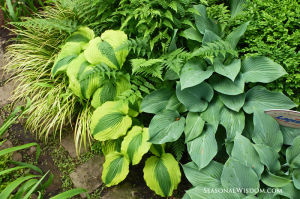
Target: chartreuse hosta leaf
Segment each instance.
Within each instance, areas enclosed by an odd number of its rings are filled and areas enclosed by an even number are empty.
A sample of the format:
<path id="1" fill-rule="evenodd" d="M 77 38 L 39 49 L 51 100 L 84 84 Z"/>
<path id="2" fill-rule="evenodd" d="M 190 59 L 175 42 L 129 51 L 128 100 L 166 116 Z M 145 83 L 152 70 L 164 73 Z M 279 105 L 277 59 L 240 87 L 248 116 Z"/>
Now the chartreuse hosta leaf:
<path id="1" fill-rule="evenodd" d="M 148 158 L 146 162 L 145 161 L 144 174 L 144 178 L 148 187 L 152 190 L 157 194 L 161 196 L 166 197 L 170 196 L 173 194 L 173 190 L 177 188 L 178 185 L 181 180 L 181 174 L 180 169 L 178 163 L 172 155 L 168 153 L 164 153 L 161 157 L 151 156 L 153 157 Z"/>
<path id="2" fill-rule="evenodd" d="M 208 67 L 207 66 L 206 62 L 204 60 L 196 59 L 195 60 L 191 60 L 189 61 L 183 66 L 180 77 L 181 87 L 182 90 L 186 88 L 192 87 L 197 85 L 201 83 L 206 79 L 207 79 L 211 76 L 214 71 L 212 66 Z"/>
<path id="3" fill-rule="evenodd" d="M 125 48 L 116 52 L 115 51 L 116 48 L 120 46 L 126 41 L 127 41 L 127 35 L 122 31 L 111 30 L 107 30 L 100 36 L 102 37 L 97 37 L 90 41 L 89 44 L 88 48 L 84 51 L 86 59 L 92 64 L 96 65 L 97 64 L 105 63 L 107 65 L 112 69 L 121 69 L 122 66 L 128 54 L 128 49 Z"/>
<path id="4" fill-rule="evenodd" d="M 177 110 L 169 110 L 167 109 L 161 112 L 160 112 L 153 117 L 149 126 L 149 141 L 147 142 L 150 142 L 154 144 L 162 144 L 168 142 L 173 142 L 177 140 L 180 137 L 184 130 L 185 120 L 185 118 L 180 116 Z"/>
<path id="5" fill-rule="evenodd" d="M 281 126 L 280 124 L 280 129 L 282 133 L 283 137 L 283 143 L 287 145 L 292 145 L 293 141 L 296 137 L 300 136 L 300 129 L 293 128 Z"/>
<path id="6" fill-rule="evenodd" d="M 94 31 L 90 29 L 87 27 L 80 27 L 78 30 L 73 33 L 72 34 L 66 41 L 67 42 L 73 42 L 80 43 L 83 48 L 85 47 L 85 44 L 89 43 L 89 41 L 93 39 L 95 36 Z"/>
<path id="7" fill-rule="evenodd" d="M 139 126 L 134 126 L 127 134 L 124 138 L 124 140 L 122 143 L 121 152 L 128 155 L 129 159 L 132 163 L 132 165 L 134 165 L 138 164 L 141 160 L 144 154 L 148 152 L 152 144 L 146 141 L 149 139 L 148 128 L 143 128 Z"/>
<path id="8" fill-rule="evenodd" d="M 261 176 L 261 175 L 264 169 L 264 165 L 261 163 L 259 155 L 256 151 L 253 145 L 250 140 L 243 136 L 237 133 L 234 139 L 234 144 L 233 148 L 231 152 L 231 156 L 235 159 L 246 165 L 255 171 L 255 172 L 260 180 Z"/>
<path id="9" fill-rule="evenodd" d="M 215 127 L 216 130 L 218 126 L 219 125 L 220 117 L 220 111 L 223 106 L 224 106 L 222 102 L 219 98 L 220 97 L 215 96 L 209 104 L 207 109 L 199 115 L 204 119 L 204 120 Z"/>
<path id="10" fill-rule="evenodd" d="M 226 41 L 227 41 L 232 45 L 233 49 L 235 49 L 237 44 L 240 39 L 244 34 L 250 22 L 247 22 L 243 24 L 238 27 L 227 36 Z"/>
<path id="11" fill-rule="evenodd" d="M 212 187 L 221 185 L 221 181 L 220 181 L 223 168 L 223 164 L 219 163 L 215 161 L 211 161 L 208 165 L 200 170 L 199 171 L 198 165 L 193 162 L 188 163 L 184 165 L 182 165 L 185 175 L 189 181 L 194 187 L 199 186 L 207 186 Z"/>
<path id="12" fill-rule="evenodd" d="M 242 111 L 236 112 L 231 110 L 226 107 L 223 107 L 220 112 L 220 124 L 224 126 L 226 130 L 227 137 L 227 141 L 229 142 L 233 141 L 234 138 L 236 134 L 241 134 L 245 126 L 245 119 L 244 112 Z"/>
<path id="13" fill-rule="evenodd" d="M 225 106 L 234 111 L 239 112 L 240 110 L 243 106 L 245 102 L 245 98 L 246 94 L 244 93 L 237 95 L 227 95 L 220 93 L 219 92 L 219 97 L 222 102 L 223 102 Z"/>
<path id="14" fill-rule="evenodd" d="M 105 184 L 105 185 L 109 187 L 111 186 L 116 185 L 125 179 L 129 172 L 129 161 L 128 157 L 120 153 L 116 152 L 112 152 L 105 156 L 105 162 L 103 165 L 102 180 Z"/>
<path id="15" fill-rule="evenodd" d="M 247 188 L 258 189 L 259 187 L 259 178 L 258 178 L 256 173 L 249 167 L 237 160 L 231 157 L 226 161 L 221 177 L 221 182 L 224 187 L 233 188 Z M 257 193 L 253 192 L 248 192 L 247 195 L 254 195 Z"/>
<path id="16" fill-rule="evenodd" d="M 155 155 L 159 157 L 161 157 L 161 155 L 165 153 L 165 148 L 166 144 L 152 144 L 150 148 L 150 152 L 151 152 Z"/>
<path id="17" fill-rule="evenodd" d="M 288 149 L 287 147 L 286 154 L 286 159 L 288 164 L 294 168 L 300 168 L 300 136 L 299 136 L 295 138 L 292 144 Z"/>
<path id="18" fill-rule="evenodd" d="M 283 94 L 279 92 L 272 92 L 261 86 L 256 86 L 251 89 L 247 91 L 246 96 L 245 103 L 243 107 L 244 111 L 249 114 L 253 113 L 255 108 L 259 109 L 259 110 L 263 111 L 271 109 L 290 109 L 296 107 L 296 104 L 293 103 L 293 101 Z"/>
<path id="19" fill-rule="evenodd" d="M 243 77 L 241 73 L 239 73 L 235 79 L 235 81 L 233 81 L 230 79 L 224 76 L 217 74 L 213 74 L 211 78 L 209 80 L 210 85 L 214 88 L 213 89 L 223 94 L 230 95 L 236 95 L 240 94 L 244 92 L 244 81 Z"/>
<path id="20" fill-rule="evenodd" d="M 164 110 L 168 104 L 170 99 L 175 93 L 176 92 L 172 89 L 168 88 L 161 88 L 163 89 L 159 89 L 146 96 L 143 100 L 141 104 L 141 110 L 148 113 L 152 113 L 156 114 Z"/>
<path id="21" fill-rule="evenodd" d="M 72 61 L 78 57 L 82 50 L 80 43 L 72 42 L 68 42 L 63 46 L 61 51 L 55 61 L 51 72 L 52 76 L 54 76 L 67 70 L 67 68 Z"/>
<path id="22" fill-rule="evenodd" d="M 212 100 L 213 96 L 214 93 L 212 88 L 208 83 L 204 82 L 201 83 L 196 86 L 187 88 L 182 90 L 180 81 L 177 85 L 176 90 L 176 94 L 178 98 L 178 99 L 189 111 L 194 112 L 202 112 L 206 110 L 208 106 L 208 103 Z"/>
<path id="23" fill-rule="evenodd" d="M 286 74 L 287 74 L 283 67 L 280 65 L 274 62 L 270 59 L 266 57 L 249 57 L 242 61 L 241 72 L 243 75 L 245 82 L 257 82 L 268 83 L 273 81 Z"/>
<path id="24" fill-rule="evenodd" d="M 215 156 L 217 153 L 218 148 L 217 143 L 215 137 L 216 130 L 213 126 L 209 124 L 205 124 L 204 130 L 203 131 L 200 136 L 187 143 L 187 148 L 192 160 L 198 165 L 199 170 L 207 166 Z"/>
<path id="25" fill-rule="evenodd" d="M 116 139 L 126 134 L 128 129 L 131 127 L 132 123 L 132 118 L 127 115 L 128 113 L 129 107 L 125 105 L 124 104 L 122 108 L 114 109 L 115 105 L 119 102 L 114 102 L 108 101 L 96 109 L 93 114 L 91 120 L 91 124 L 90 126 L 92 135 L 93 135 L 96 140 L 103 141 L 112 139 Z"/>
<path id="26" fill-rule="evenodd" d="M 219 74 L 223 76 L 227 77 L 233 81 L 235 81 L 235 79 L 239 73 L 241 66 L 241 60 L 239 59 L 235 59 L 229 64 L 224 66 L 223 59 L 219 58 L 215 58 L 217 59 L 214 59 L 213 68 L 214 66 L 214 71 Z"/>
<path id="27" fill-rule="evenodd" d="M 69 78 L 69 87 L 75 95 L 76 95 L 81 98 L 83 98 L 81 91 L 80 83 L 79 82 L 80 76 L 90 64 L 86 59 L 83 52 L 77 58 L 73 60 L 67 69 L 67 74 Z"/>
<path id="28" fill-rule="evenodd" d="M 285 186 L 280 188 L 280 191 L 279 191 L 273 195 L 275 196 L 284 196 L 291 199 L 298 199 L 300 195 L 300 190 L 299 190 L 295 187 L 293 183 L 290 183 Z M 282 198 L 284 197 L 280 197 Z"/>
<path id="29" fill-rule="evenodd" d="M 111 78 L 113 79 L 106 80 L 102 82 L 102 86 L 95 91 L 92 98 L 91 105 L 95 108 L 96 108 L 100 106 L 107 101 L 116 101 L 118 96 L 124 92 L 125 91 L 131 89 L 131 85 L 128 79 L 125 75 L 121 75 L 116 79 Z"/>
<path id="30" fill-rule="evenodd" d="M 185 136 L 185 142 L 191 141 L 192 140 L 198 137 L 202 132 L 205 122 L 201 117 L 199 113 L 189 112 L 186 118 L 186 125 L 184 130 Z"/>
<path id="31" fill-rule="evenodd" d="M 105 156 L 110 153 L 113 152 L 121 152 L 121 146 L 123 139 L 121 138 L 117 138 L 119 139 L 105 141 L 103 145 L 102 146 L 102 151 Z"/>
<path id="32" fill-rule="evenodd" d="M 292 180 L 288 177 L 290 176 L 279 176 L 271 173 L 267 171 L 266 171 L 262 174 L 261 179 L 261 181 L 265 184 L 271 187 L 281 187 L 285 186 L 291 182 Z"/>
<path id="33" fill-rule="evenodd" d="M 274 118 L 255 108 L 254 111 L 254 131 L 252 136 L 252 140 L 257 144 L 263 144 L 272 147 L 277 152 L 279 152 L 282 146 L 283 142 L 283 138 L 282 134 L 279 129 L 279 125 Z"/>
<path id="34" fill-rule="evenodd" d="M 275 173 L 276 171 L 280 170 L 281 166 L 279 160 L 278 162 L 279 156 L 279 155 L 275 150 L 275 149 L 269 146 L 262 144 L 254 144 L 254 147 L 257 152 L 259 155 L 261 163 L 263 163 L 268 169 L 271 173 Z"/>

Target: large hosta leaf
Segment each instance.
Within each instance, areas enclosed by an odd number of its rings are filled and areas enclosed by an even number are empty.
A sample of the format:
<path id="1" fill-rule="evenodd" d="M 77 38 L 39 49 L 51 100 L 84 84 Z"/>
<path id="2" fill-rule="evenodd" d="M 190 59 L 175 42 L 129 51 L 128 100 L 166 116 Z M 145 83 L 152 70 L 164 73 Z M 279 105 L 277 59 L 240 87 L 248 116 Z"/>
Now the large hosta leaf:
<path id="1" fill-rule="evenodd" d="M 260 178 L 262 173 L 264 169 L 264 165 L 261 163 L 259 155 L 256 151 L 253 145 L 250 140 L 239 134 L 236 134 L 235 138 L 234 139 L 234 146 L 231 152 L 231 156 L 235 159 L 246 165 L 254 170 L 260 180 Z"/>
<path id="2" fill-rule="evenodd" d="M 186 118 L 186 125 L 184 130 L 185 134 L 185 142 L 186 142 L 190 141 L 199 136 L 202 132 L 205 122 L 201 117 L 199 113 L 197 113 L 189 112 Z"/>
<path id="3" fill-rule="evenodd" d="M 285 186 L 291 182 L 292 180 L 288 178 L 284 177 L 278 176 L 269 172 L 265 171 L 262 175 L 261 177 L 261 181 L 265 184 L 271 187 L 281 187 Z"/>
<path id="4" fill-rule="evenodd" d="M 196 26 L 200 33 L 202 33 L 204 36 L 205 30 L 209 30 L 221 37 L 222 37 L 222 31 L 221 27 L 219 23 L 216 23 L 211 19 L 207 17 L 206 7 L 203 5 L 195 5 L 194 8 L 198 11 L 200 15 L 196 14 L 194 16 L 196 22 Z"/>
<path id="5" fill-rule="evenodd" d="M 200 170 L 198 169 L 198 165 L 193 162 L 188 163 L 184 165 L 182 165 L 185 175 L 189 181 L 194 187 L 203 185 L 204 186 L 210 186 L 212 187 L 221 185 L 221 181 L 220 181 L 223 168 L 223 164 L 219 163 L 215 161 L 211 161 L 208 165 Z"/>
<path id="6" fill-rule="evenodd" d="M 210 43 L 214 41 L 221 40 L 221 39 L 218 35 L 213 32 L 209 30 L 205 30 L 204 36 L 202 41 L 202 45 L 205 46 L 207 46 L 207 43 Z"/>
<path id="7" fill-rule="evenodd" d="M 204 60 L 196 59 L 197 60 L 192 60 L 188 62 L 183 66 L 180 77 L 181 87 L 181 89 L 183 89 L 195 86 L 203 82 L 204 80 L 209 78 L 212 74 L 214 72 L 213 67 L 207 67 L 206 63 Z"/>
<path id="8" fill-rule="evenodd" d="M 73 33 L 72 34 L 66 41 L 67 42 L 75 42 L 80 43 L 82 47 L 91 40 L 95 37 L 94 31 L 87 27 L 80 27 L 78 30 Z"/>
<path id="9" fill-rule="evenodd" d="M 185 118 L 180 116 L 177 110 L 170 110 L 166 109 L 153 117 L 149 126 L 149 142 L 153 143 L 154 144 L 162 144 L 168 142 L 173 142 L 175 141 L 180 137 L 184 130 Z"/>
<path id="10" fill-rule="evenodd" d="M 192 160 L 198 165 L 199 170 L 207 166 L 215 156 L 217 153 L 218 148 L 217 143 L 215 137 L 216 130 L 212 125 L 208 124 L 206 124 L 203 131 L 201 135 L 193 140 L 187 143 L 188 151 L 190 155 Z"/>
<path id="11" fill-rule="evenodd" d="M 132 165 L 134 165 L 138 164 L 141 160 L 144 154 L 148 152 L 152 144 L 146 141 L 149 139 L 148 128 L 143 128 L 138 126 L 134 126 L 128 133 L 124 138 L 124 140 L 122 143 L 121 152 L 128 155 L 129 159 L 132 163 Z"/>
<path id="12" fill-rule="evenodd" d="M 113 152 L 105 156 L 105 162 L 103 165 L 102 180 L 105 184 L 105 185 L 109 187 L 115 185 L 116 185 L 125 179 L 129 172 L 129 161 L 127 157 L 120 153 L 116 152 Z"/>
<path id="13" fill-rule="evenodd" d="M 258 189 L 259 187 L 259 180 L 255 172 L 249 167 L 245 165 L 239 161 L 234 159 L 231 157 L 226 161 L 221 177 L 221 182 L 224 187 L 233 188 L 247 188 Z M 247 195 L 253 195 L 257 194 L 254 192 L 250 192 L 252 193 L 247 193 Z"/>
<path id="14" fill-rule="evenodd" d="M 241 134 L 245 126 L 245 119 L 244 112 L 242 111 L 236 112 L 231 110 L 226 107 L 224 107 L 221 109 L 220 116 L 220 124 L 224 126 L 226 130 L 227 136 L 227 141 L 230 142 L 233 140 L 236 134 Z"/>
<path id="15" fill-rule="evenodd" d="M 162 196 L 165 197 L 171 196 L 173 194 L 173 190 L 176 189 L 181 179 L 181 174 L 180 169 L 178 163 L 175 159 L 171 154 L 166 153 L 159 157 L 153 156 L 147 159 L 144 169 L 144 178 L 148 187 L 152 190 L 157 194 Z"/>
<path id="16" fill-rule="evenodd" d="M 164 110 L 168 104 L 170 99 L 175 93 L 176 92 L 172 89 L 168 88 L 161 88 L 163 89 L 159 89 L 146 96 L 143 100 L 141 105 L 141 109 L 143 112 L 152 113 L 156 114 Z"/>
<path id="17" fill-rule="evenodd" d="M 275 149 L 269 146 L 262 144 L 254 144 L 255 149 L 259 155 L 260 159 L 260 160 L 263 164 L 267 166 L 268 170 L 272 173 L 274 173 L 279 170 L 280 170 L 281 166 L 279 160 L 278 162 L 279 156 L 279 155 L 275 150 Z"/>
<path id="18" fill-rule="evenodd" d="M 166 144 L 152 144 L 150 148 L 150 152 L 151 152 L 155 155 L 159 157 L 161 157 L 161 155 L 165 153 L 165 148 Z"/>
<path id="19" fill-rule="evenodd" d="M 274 195 L 275 196 L 283 196 L 287 197 L 291 199 L 298 199 L 300 195 L 300 190 L 296 189 L 293 183 L 290 183 L 285 186 L 279 189 Z"/>
<path id="20" fill-rule="evenodd" d="M 242 61 L 241 71 L 244 77 L 244 81 L 247 82 L 257 82 L 268 83 L 273 81 L 286 74 L 287 74 L 283 67 L 280 65 L 274 62 L 270 59 L 265 57 L 249 57 Z"/>
<path id="21" fill-rule="evenodd" d="M 212 101 L 209 104 L 207 109 L 203 112 L 202 112 L 200 116 L 206 121 L 210 124 L 212 124 L 216 130 L 219 124 L 220 118 L 220 111 L 223 106 L 223 104 L 219 97 L 214 97 Z"/>
<path id="22" fill-rule="evenodd" d="M 200 83 L 196 86 L 184 89 L 184 90 L 181 89 L 181 85 L 182 84 L 178 83 L 176 89 L 176 94 L 180 102 L 185 105 L 185 106 L 189 111 L 194 112 L 200 112 L 205 111 L 208 106 L 208 101 L 209 103 L 212 99 L 214 94 L 213 90 L 209 84 L 205 82 Z"/>
<path id="23" fill-rule="evenodd" d="M 78 57 L 82 50 L 81 45 L 78 43 L 72 42 L 68 42 L 63 46 L 61 51 L 56 59 L 52 68 L 51 74 L 54 76 L 67 70 L 67 68 L 72 61 Z"/>
<path id="24" fill-rule="evenodd" d="M 231 0 L 230 3 L 231 14 L 231 18 L 235 18 L 237 15 L 241 14 L 246 7 L 245 5 L 247 2 L 247 0 Z"/>
<path id="25" fill-rule="evenodd" d="M 102 146 L 102 151 L 105 156 L 109 154 L 109 153 L 116 152 L 121 152 L 121 146 L 123 139 L 124 138 L 117 138 L 119 139 L 105 141 Z"/>
<path id="26" fill-rule="evenodd" d="M 274 118 L 257 109 L 254 109 L 254 130 L 252 138 L 255 143 L 258 144 L 263 144 L 271 147 L 275 149 L 276 152 L 279 152 L 283 143 L 283 137 L 280 131 L 279 130 L 279 125 Z"/>
<path id="27" fill-rule="evenodd" d="M 176 110 L 180 113 L 185 112 L 187 111 L 186 107 L 179 101 L 175 93 L 170 99 L 168 102 L 167 107 L 166 105 L 166 109 L 175 110 Z"/>
<path id="28" fill-rule="evenodd" d="M 201 33 L 197 30 L 195 30 L 195 29 L 191 27 L 192 28 L 189 28 L 179 34 L 179 35 L 184 37 L 188 39 L 200 42 L 202 41 L 203 35 L 201 35 Z"/>
<path id="29" fill-rule="evenodd" d="M 286 159 L 289 165 L 293 166 L 293 168 L 300 168 L 300 136 L 299 136 L 295 138 L 292 144 L 288 149 L 287 147 L 286 154 Z"/>
<path id="30" fill-rule="evenodd" d="M 300 189 L 300 169 L 295 169 L 293 172 L 292 176 L 293 178 L 293 182 L 296 188 L 299 189 Z"/>
<path id="31" fill-rule="evenodd" d="M 114 109 L 115 105 L 119 102 L 110 102 L 110 101 L 105 103 L 101 106 L 96 109 L 93 114 L 91 120 L 91 124 L 90 126 L 92 135 L 93 135 L 96 140 L 103 141 L 112 139 L 116 139 L 126 134 L 128 129 L 131 127 L 132 123 L 132 119 L 127 115 L 129 110 L 128 106 L 124 106 L 120 108 L 116 109 Z"/>
<path id="32" fill-rule="evenodd" d="M 238 42 L 245 32 L 249 24 L 249 22 L 247 22 L 243 24 L 238 27 L 227 36 L 226 41 L 227 41 L 232 45 L 233 49 L 235 49 Z"/>
<path id="33" fill-rule="evenodd" d="M 219 97 L 222 102 L 223 102 L 225 106 L 234 111 L 239 112 L 242 107 L 243 107 L 245 100 L 245 98 L 246 94 L 244 93 L 237 95 L 231 96 L 233 95 L 227 95 L 220 93 L 219 92 Z"/>
<path id="34" fill-rule="evenodd" d="M 214 199 L 240 199 L 240 198 L 238 194 L 233 192 L 233 190 L 230 194 L 230 192 L 222 192 L 222 190 L 226 190 L 226 188 L 222 186 L 221 185 L 212 187 L 208 187 L 204 185 L 202 185 L 193 188 L 187 191 L 183 199 L 205 199 L 209 198 Z"/>
<path id="35" fill-rule="evenodd" d="M 281 126 L 280 124 L 280 129 L 282 133 L 283 137 L 283 143 L 287 145 L 292 145 L 293 141 L 296 137 L 300 136 L 300 129 L 293 128 Z"/>
<path id="36" fill-rule="evenodd" d="M 239 73 L 234 82 L 228 78 L 224 76 L 216 74 L 213 74 L 211 78 L 209 80 L 210 85 L 217 91 L 224 94 L 229 95 L 236 95 L 240 94 L 244 92 L 244 81 L 243 77 L 241 73 Z"/>
<path id="37" fill-rule="evenodd" d="M 254 108 L 256 108 L 262 111 L 268 110 L 271 109 L 290 109 L 296 106 L 290 99 L 283 94 L 278 92 L 272 92 L 261 86 L 256 86 L 251 89 L 247 91 L 245 102 L 243 108 L 246 113 L 250 114 L 254 112 Z"/>
<path id="38" fill-rule="evenodd" d="M 241 60 L 239 59 L 234 59 L 230 64 L 226 65 L 223 64 L 223 59 L 219 58 L 215 58 L 217 59 L 214 59 L 213 68 L 214 66 L 214 71 L 219 74 L 223 76 L 227 77 L 233 81 L 235 81 L 235 79 L 239 73 L 240 72 L 241 64 Z"/>

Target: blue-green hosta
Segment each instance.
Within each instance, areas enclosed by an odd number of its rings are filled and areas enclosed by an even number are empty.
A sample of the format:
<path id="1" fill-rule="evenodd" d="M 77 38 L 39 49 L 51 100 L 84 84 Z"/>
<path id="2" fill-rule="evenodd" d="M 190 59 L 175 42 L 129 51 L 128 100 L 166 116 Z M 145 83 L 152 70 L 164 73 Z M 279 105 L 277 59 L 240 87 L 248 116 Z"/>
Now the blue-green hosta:
<path id="1" fill-rule="evenodd" d="M 149 126 L 149 141 L 153 144 L 164 144 L 175 141 L 184 136 L 187 150 L 193 162 L 182 165 L 185 175 L 194 187 L 186 192 L 184 199 L 219 198 L 258 198 L 262 199 L 273 198 L 288 198 L 295 199 L 300 197 L 300 130 L 281 126 L 270 116 L 263 112 L 269 109 L 290 109 L 297 106 L 282 93 L 269 91 L 260 83 L 269 83 L 286 74 L 285 70 L 278 64 L 266 57 L 247 57 L 241 60 L 234 52 L 239 41 L 247 28 L 248 22 L 234 29 L 227 37 L 221 30 L 219 23 L 207 18 L 206 9 L 203 5 L 194 6 L 202 16 L 195 14 L 196 30 L 189 29 L 180 35 L 199 43 L 201 47 L 192 52 L 192 57 L 181 69 L 177 79 L 176 88 L 162 88 L 153 92 L 144 98 L 141 105 L 141 110 L 145 112 L 155 114 Z M 232 18 L 242 11 L 242 1 L 232 1 Z M 266 190 L 270 188 L 277 188 L 283 190 L 276 193 L 258 193 L 258 189 Z M 235 189 L 228 193 L 213 192 L 212 190 L 225 189 Z M 175 106 L 168 106 L 175 98 L 180 103 Z M 204 49 L 209 50 L 214 50 L 214 53 L 203 53 Z M 236 192 L 236 188 L 244 188 L 244 191 Z M 225 45 L 232 47 L 225 49 Z M 224 44 L 224 49 L 219 47 Z M 255 83 L 250 85 L 246 83 Z"/>
<path id="2" fill-rule="evenodd" d="M 90 131 L 94 138 L 105 143 L 103 149 L 106 159 L 103 170 L 102 179 L 106 186 L 116 185 L 125 179 L 128 174 L 130 164 L 135 165 L 139 163 L 142 159 L 143 155 L 150 151 L 155 155 L 151 157 L 146 161 L 144 178 L 148 186 L 158 194 L 162 196 L 171 196 L 175 188 L 176 190 L 181 178 L 181 174 L 179 166 L 173 155 L 164 151 L 164 145 L 154 144 L 147 142 L 149 138 L 148 128 L 143 127 L 136 118 L 140 113 L 140 106 L 142 96 L 136 85 L 140 85 L 139 89 L 145 92 L 151 93 L 148 91 L 155 88 L 141 76 L 132 77 L 127 68 L 123 69 L 123 65 L 129 52 L 126 46 L 127 36 L 124 32 L 120 31 L 110 30 L 105 31 L 100 37 L 94 37 L 93 31 L 86 27 L 82 27 L 71 35 L 67 40 L 56 60 L 52 70 L 52 75 L 54 76 L 60 73 L 66 73 L 69 78 L 69 88 L 81 99 L 83 103 L 89 103 L 95 109 L 91 117 Z M 137 97 L 125 102 L 119 100 L 121 95 L 129 96 L 133 94 L 133 88 Z M 180 103 L 173 92 L 174 98 L 168 105 L 170 107 L 178 107 Z M 174 111 L 173 117 L 177 118 L 179 114 Z M 182 118 L 181 128 L 182 128 L 186 119 Z M 175 131 L 178 127 L 170 124 Z M 174 141 L 179 138 L 174 135 Z"/>

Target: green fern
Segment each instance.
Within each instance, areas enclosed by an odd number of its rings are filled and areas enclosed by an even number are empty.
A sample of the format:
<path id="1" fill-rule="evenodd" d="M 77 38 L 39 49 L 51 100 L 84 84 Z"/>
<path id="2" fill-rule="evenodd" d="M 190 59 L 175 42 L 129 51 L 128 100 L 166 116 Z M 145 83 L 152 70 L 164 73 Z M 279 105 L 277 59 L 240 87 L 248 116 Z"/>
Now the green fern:
<path id="1" fill-rule="evenodd" d="M 175 153 L 176 159 L 179 162 L 181 160 L 183 153 L 186 149 L 185 144 L 185 140 L 182 138 L 181 138 L 176 141 L 172 143 L 172 148 L 174 155 Z"/>
<path id="2" fill-rule="evenodd" d="M 133 51 L 135 55 L 139 57 L 147 55 L 148 59 L 151 55 L 151 51 L 148 41 L 149 43 L 148 39 L 141 38 L 137 38 L 135 39 L 130 39 L 125 42 L 121 45 L 115 49 L 115 52 L 119 51 L 125 48 L 126 48 L 130 51 Z"/>

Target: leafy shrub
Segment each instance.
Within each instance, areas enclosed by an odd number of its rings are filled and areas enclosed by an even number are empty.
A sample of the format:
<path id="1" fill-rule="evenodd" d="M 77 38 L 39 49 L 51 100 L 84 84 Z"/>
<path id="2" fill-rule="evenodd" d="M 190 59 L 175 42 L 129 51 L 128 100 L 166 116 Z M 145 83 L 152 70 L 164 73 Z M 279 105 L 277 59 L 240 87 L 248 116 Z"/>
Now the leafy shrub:
<path id="1" fill-rule="evenodd" d="M 254 0 L 252 1 L 247 1 L 247 5 L 244 13 L 237 18 L 232 25 L 239 25 L 247 21 L 250 21 L 249 28 L 243 39 L 243 44 L 240 50 L 246 57 L 257 56 L 267 56 L 274 61 L 282 65 L 286 70 L 288 74 L 274 82 L 267 85 L 267 88 L 276 91 L 281 91 L 287 94 L 296 104 L 300 104 L 299 99 L 299 65 L 300 61 L 299 48 L 299 29 L 300 27 L 299 22 L 300 20 L 299 15 L 300 5 L 298 1 L 291 1 L 285 0 L 281 1 L 275 0 L 268 1 L 260 0 Z"/>

